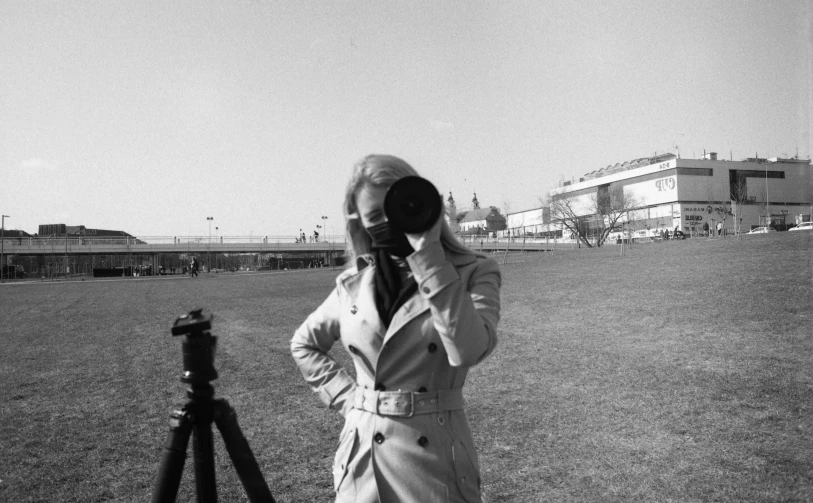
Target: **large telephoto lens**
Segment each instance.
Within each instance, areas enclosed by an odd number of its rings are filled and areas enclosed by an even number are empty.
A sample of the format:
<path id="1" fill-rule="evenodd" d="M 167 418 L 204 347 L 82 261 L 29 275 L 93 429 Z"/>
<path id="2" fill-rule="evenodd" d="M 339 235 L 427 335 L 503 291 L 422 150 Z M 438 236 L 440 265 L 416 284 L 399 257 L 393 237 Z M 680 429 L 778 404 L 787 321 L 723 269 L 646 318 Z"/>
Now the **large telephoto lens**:
<path id="1" fill-rule="evenodd" d="M 442 209 L 441 197 L 434 185 L 426 179 L 415 176 L 411 176 L 398 179 L 389 189 L 385 198 L 384 209 L 388 220 L 392 226 L 406 233 L 418 233 L 426 231 L 434 225 L 440 217 Z"/>

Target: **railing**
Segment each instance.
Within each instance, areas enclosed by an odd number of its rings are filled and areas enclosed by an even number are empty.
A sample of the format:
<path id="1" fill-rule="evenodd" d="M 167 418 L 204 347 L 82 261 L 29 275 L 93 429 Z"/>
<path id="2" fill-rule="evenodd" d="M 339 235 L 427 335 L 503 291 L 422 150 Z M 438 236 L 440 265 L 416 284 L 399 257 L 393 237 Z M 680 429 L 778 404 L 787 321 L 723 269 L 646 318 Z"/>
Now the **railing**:
<path id="1" fill-rule="evenodd" d="M 292 236 L 272 236 L 267 236 L 197 236 L 125 236 L 103 237 L 92 236 L 14 237 L 6 236 L 2 238 L 3 247 L 10 249 L 16 246 L 37 247 L 47 247 L 95 245 L 127 245 L 150 244 L 173 245 L 202 244 L 200 245 L 213 244 L 292 244 L 299 243 L 299 238 Z M 312 243 L 345 243 L 345 235 L 321 236 L 316 240 L 306 238 L 305 244 Z"/>

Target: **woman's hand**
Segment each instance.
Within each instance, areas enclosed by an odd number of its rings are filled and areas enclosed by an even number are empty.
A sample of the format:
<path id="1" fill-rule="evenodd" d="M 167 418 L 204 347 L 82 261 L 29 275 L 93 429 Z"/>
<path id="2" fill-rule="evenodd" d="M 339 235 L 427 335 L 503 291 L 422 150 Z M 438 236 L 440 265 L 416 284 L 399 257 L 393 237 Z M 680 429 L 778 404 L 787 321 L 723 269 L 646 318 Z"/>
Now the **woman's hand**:
<path id="1" fill-rule="evenodd" d="M 405 234 L 411 245 L 415 251 L 418 251 L 425 248 L 431 244 L 440 241 L 441 230 L 444 212 L 441 215 L 436 223 L 428 230 L 422 233 L 416 233 L 412 234 L 408 233 Z"/>

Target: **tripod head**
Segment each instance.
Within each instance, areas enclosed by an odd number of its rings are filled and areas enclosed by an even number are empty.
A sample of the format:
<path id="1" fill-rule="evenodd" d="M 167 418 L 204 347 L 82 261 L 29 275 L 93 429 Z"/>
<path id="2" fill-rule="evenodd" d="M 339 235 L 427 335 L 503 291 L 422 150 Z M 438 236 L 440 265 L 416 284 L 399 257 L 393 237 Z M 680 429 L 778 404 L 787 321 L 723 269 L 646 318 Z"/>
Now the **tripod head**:
<path id="1" fill-rule="evenodd" d="M 217 337 L 210 334 L 212 315 L 203 316 L 201 307 L 177 318 L 171 330 L 172 336 L 183 336 L 182 348 L 184 369 L 181 381 L 190 385 L 187 392 L 188 397 L 192 399 L 211 399 L 214 395 L 214 390 L 210 382 L 218 378 L 218 373 L 213 364 Z"/>

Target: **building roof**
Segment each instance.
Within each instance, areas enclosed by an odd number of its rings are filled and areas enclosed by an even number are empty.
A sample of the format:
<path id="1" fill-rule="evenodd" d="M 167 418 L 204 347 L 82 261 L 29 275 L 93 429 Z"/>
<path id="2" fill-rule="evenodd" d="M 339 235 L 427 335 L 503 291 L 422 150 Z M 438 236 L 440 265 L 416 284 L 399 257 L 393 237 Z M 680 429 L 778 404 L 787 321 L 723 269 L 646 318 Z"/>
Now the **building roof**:
<path id="1" fill-rule="evenodd" d="M 607 166 L 593 171 L 584 175 L 580 181 L 592 179 L 619 172 L 659 163 L 668 160 L 676 158 L 676 155 L 670 153 L 657 156 L 639 158 Z"/>
<path id="2" fill-rule="evenodd" d="M 32 236 L 25 231 L 16 229 L 4 229 L 3 232 L 3 236 L 8 238 L 15 237 L 30 237 Z"/>
<path id="3" fill-rule="evenodd" d="M 462 223 L 485 220 L 488 215 L 497 210 L 495 207 L 490 207 L 486 208 L 482 208 L 474 209 L 458 213 L 458 222 Z"/>

